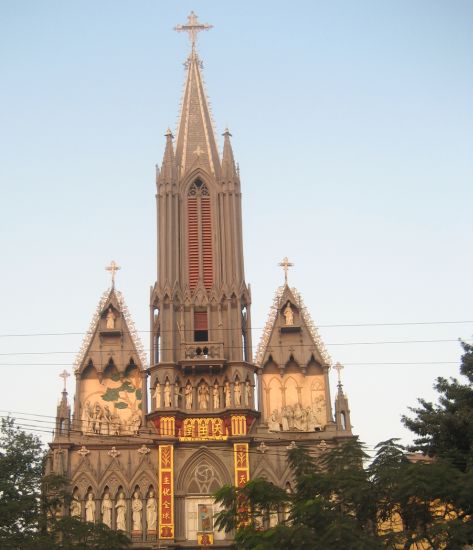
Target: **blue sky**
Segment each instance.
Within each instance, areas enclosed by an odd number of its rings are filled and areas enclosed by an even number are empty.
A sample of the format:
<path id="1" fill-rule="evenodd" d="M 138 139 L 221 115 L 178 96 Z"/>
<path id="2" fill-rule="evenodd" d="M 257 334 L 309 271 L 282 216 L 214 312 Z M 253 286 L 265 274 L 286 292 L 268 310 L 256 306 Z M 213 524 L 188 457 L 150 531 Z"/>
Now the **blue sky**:
<path id="1" fill-rule="evenodd" d="M 215 27 L 198 40 L 218 135 L 228 124 L 242 175 L 246 277 L 252 286 L 254 342 L 258 342 L 276 287 L 284 280 L 277 264 L 286 254 L 295 263 L 288 280 L 301 292 L 333 359 L 346 364 L 343 379 L 350 400 L 354 430 L 370 445 L 392 436 L 411 437 L 400 425 L 400 415 L 421 396 L 431 399 L 433 378 L 455 374 L 461 351 L 456 338 L 471 339 L 473 322 L 472 257 L 473 139 L 473 3 L 467 1 L 251 2 L 183 1 L 0 1 L 0 156 L 1 306 L 0 334 L 84 332 L 109 279 L 103 268 L 113 258 L 122 266 L 117 280 L 147 347 L 149 286 L 155 281 L 156 259 L 154 164 L 162 162 L 165 128 L 176 126 L 188 48 L 187 37 L 171 30 L 192 10 Z M 2 409 L 53 416 L 61 387 L 58 372 L 71 363 L 80 346 L 81 336 L 0 337 L 0 353 L 34 353 L 0 356 L 8 390 L 2 399 Z M 467 320 L 471 323 L 355 327 L 325 326 Z M 424 343 L 372 344 L 410 340 Z"/>

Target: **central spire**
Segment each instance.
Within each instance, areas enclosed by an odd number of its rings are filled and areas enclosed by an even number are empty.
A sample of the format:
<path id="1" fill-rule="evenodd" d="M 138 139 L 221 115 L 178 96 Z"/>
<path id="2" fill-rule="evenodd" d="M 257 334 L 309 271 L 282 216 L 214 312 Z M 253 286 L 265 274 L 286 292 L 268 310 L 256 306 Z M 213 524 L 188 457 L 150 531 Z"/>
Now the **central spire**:
<path id="1" fill-rule="evenodd" d="M 187 73 L 178 129 L 176 147 L 176 160 L 182 176 L 192 168 L 199 166 L 218 178 L 220 171 L 220 162 L 208 100 L 205 90 L 201 73 L 202 64 L 196 50 L 196 42 L 198 32 L 211 29 L 212 25 L 199 23 L 196 13 L 191 12 L 188 18 L 188 24 L 178 25 L 174 29 L 179 32 L 188 32 L 191 43 L 191 51 L 185 64 Z"/>

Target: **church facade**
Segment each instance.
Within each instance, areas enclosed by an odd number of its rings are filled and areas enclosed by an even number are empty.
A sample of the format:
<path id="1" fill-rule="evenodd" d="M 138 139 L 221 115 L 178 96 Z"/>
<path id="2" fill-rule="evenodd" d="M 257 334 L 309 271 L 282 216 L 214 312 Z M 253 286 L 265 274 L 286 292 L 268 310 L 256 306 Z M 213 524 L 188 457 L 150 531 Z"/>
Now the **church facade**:
<path id="1" fill-rule="evenodd" d="M 333 412 L 328 374 L 332 364 L 299 293 L 287 284 L 287 259 L 280 264 L 286 269 L 286 282 L 277 290 L 264 332 L 253 359 L 251 333 L 251 291 L 245 280 L 242 237 L 241 184 L 228 129 L 223 134 L 223 152 L 220 156 L 202 76 L 202 65 L 195 47 L 196 32 L 207 29 L 192 12 L 186 25 L 177 26 L 191 35 L 191 51 L 186 62 L 186 82 L 176 138 L 167 130 L 163 162 L 155 180 L 158 222 L 157 279 L 150 292 L 150 352 L 147 358 L 121 293 L 115 288 L 114 277 L 117 266 L 111 263 L 112 285 L 101 298 L 74 367 L 75 397 L 71 408 L 65 389 L 57 411 L 56 429 L 48 458 L 48 470 L 69 477 L 73 500 L 64 513 L 127 532 L 136 548 L 197 548 L 208 544 L 220 549 L 231 545 L 231 535 L 214 530 L 213 516 L 218 511 L 211 495 L 224 484 L 243 485 L 251 478 L 264 477 L 290 491 L 292 480 L 285 456 L 289 445 L 306 445 L 316 455 L 352 435 L 348 402 L 339 383 Z"/>

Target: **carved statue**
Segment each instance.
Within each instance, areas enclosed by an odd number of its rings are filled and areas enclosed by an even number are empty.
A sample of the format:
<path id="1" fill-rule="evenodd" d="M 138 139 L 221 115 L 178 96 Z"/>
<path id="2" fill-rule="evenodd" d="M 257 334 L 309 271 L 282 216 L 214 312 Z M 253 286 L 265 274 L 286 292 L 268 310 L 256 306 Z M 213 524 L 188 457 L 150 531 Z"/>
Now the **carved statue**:
<path id="1" fill-rule="evenodd" d="M 171 399 L 171 387 L 169 381 L 170 380 L 166 380 L 164 390 L 164 406 L 166 407 L 170 407 L 172 406 Z"/>
<path id="2" fill-rule="evenodd" d="M 185 401 L 186 409 L 192 409 L 192 403 L 193 399 L 192 394 L 192 387 L 190 383 L 191 382 L 188 382 L 185 388 Z"/>
<path id="3" fill-rule="evenodd" d="M 127 508 L 125 497 L 123 492 L 120 492 L 117 501 L 115 505 L 116 513 L 116 525 L 118 530 L 126 531 L 126 506 Z"/>
<path id="4" fill-rule="evenodd" d="M 237 406 L 241 405 L 241 388 L 240 383 L 238 380 L 235 382 L 234 389 L 234 401 Z"/>
<path id="5" fill-rule="evenodd" d="M 286 407 L 283 407 L 281 416 L 282 418 L 282 430 L 284 431 L 288 431 L 293 428 L 293 412 L 292 407 L 288 406 L 284 406 Z"/>
<path id="6" fill-rule="evenodd" d="M 280 426 L 279 419 L 278 410 L 274 410 L 268 420 L 268 427 L 269 431 L 280 431 Z"/>
<path id="7" fill-rule="evenodd" d="M 292 326 L 294 323 L 294 318 L 291 306 L 289 300 L 287 303 L 284 311 L 285 323 L 288 326 Z"/>
<path id="8" fill-rule="evenodd" d="M 96 402 L 93 411 L 92 421 L 93 433 L 98 434 L 100 434 L 101 429 L 101 425 L 103 414 L 102 410 L 99 404 L 97 403 Z"/>
<path id="9" fill-rule="evenodd" d="M 226 381 L 224 385 L 225 406 L 226 407 L 230 407 L 231 405 L 231 392 L 230 385 L 228 381 Z"/>
<path id="10" fill-rule="evenodd" d="M 74 495 L 71 501 L 70 508 L 70 513 L 71 517 L 76 517 L 80 518 L 81 516 L 82 508 L 81 504 L 76 495 Z"/>
<path id="11" fill-rule="evenodd" d="M 103 416 L 101 426 L 101 434 L 105 435 L 109 435 L 113 433 L 112 430 L 113 417 L 108 405 L 105 405 L 103 411 Z"/>
<path id="12" fill-rule="evenodd" d="M 208 409 L 209 401 L 209 389 L 207 384 L 206 383 L 202 383 L 199 387 L 198 392 L 199 408 L 204 410 Z"/>
<path id="13" fill-rule="evenodd" d="M 304 430 L 303 415 L 301 407 L 299 403 L 295 403 L 297 404 L 294 406 L 293 419 L 293 425 L 294 429 L 302 431 Z"/>
<path id="14" fill-rule="evenodd" d="M 251 406 L 251 402 L 252 392 L 251 385 L 249 381 L 247 379 L 245 389 L 246 387 L 246 403 L 249 408 Z"/>
<path id="15" fill-rule="evenodd" d="M 102 504 L 101 503 L 102 522 L 110 528 L 111 528 L 112 524 L 112 511 L 113 505 L 108 492 L 106 492 L 103 497 Z"/>
<path id="16" fill-rule="evenodd" d="M 174 404 L 175 408 L 179 408 L 180 404 L 181 392 L 181 390 L 178 383 L 176 381 L 175 385 L 174 396 Z"/>
<path id="17" fill-rule="evenodd" d="M 307 430 L 310 431 L 314 431 L 318 429 L 320 430 L 321 428 L 322 427 L 313 410 L 310 406 L 306 408 L 307 418 Z"/>
<path id="18" fill-rule="evenodd" d="M 154 400 L 155 398 L 156 408 L 160 408 L 161 406 L 161 386 L 159 382 L 157 382 L 153 396 Z"/>
<path id="19" fill-rule="evenodd" d="M 83 409 L 82 420 L 82 429 L 83 433 L 93 433 L 93 422 L 94 410 L 89 400 L 84 405 Z"/>
<path id="20" fill-rule="evenodd" d="M 114 315 L 112 307 L 110 306 L 107 313 L 106 318 L 106 328 L 109 329 L 114 329 L 115 327 L 115 315 Z"/>
<path id="21" fill-rule="evenodd" d="M 147 527 L 148 531 L 156 531 L 157 513 L 157 505 L 154 492 L 152 489 L 147 500 L 146 511 Z"/>
<path id="22" fill-rule="evenodd" d="M 85 517 L 86 521 L 90 522 L 95 523 L 95 516 L 96 506 L 94 498 L 92 493 L 90 491 L 87 496 L 87 498 L 85 506 Z"/>
<path id="23" fill-rule="evenodd" d="M 213 404 L 213 409 L 215 410 L 219 408 L 220 408 L 220 403 L 219 388 L 217 382 L 215 382 L 215 383 L 212 390 Z"/>
<path id="24" fill-rule="evenodd" d="M 137 412 L 135 412 L 131 418 L 129 422 L 129 431 L 133 434 L 138 434 L 141 426 L 142 418 L 141 420 L 141 415 Z"/>
<path id="25" fill-rule="evenodd" d="M 142 501 L 137 491 L 135 491 L 133 495 L 132 502 L 132 531 L 142 531 L 142 512 L 143 506 Z"/>

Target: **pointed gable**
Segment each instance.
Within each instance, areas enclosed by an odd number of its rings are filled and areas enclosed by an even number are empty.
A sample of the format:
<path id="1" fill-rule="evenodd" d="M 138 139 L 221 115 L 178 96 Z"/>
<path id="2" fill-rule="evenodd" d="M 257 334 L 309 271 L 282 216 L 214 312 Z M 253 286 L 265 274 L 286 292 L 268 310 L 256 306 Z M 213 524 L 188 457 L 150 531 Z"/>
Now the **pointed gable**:
<path id="1" fill-rule="evenodd" d="M 258 366 L 263 367 L 271 357 L 274 362 L 282 370 L 291 358 L 303 369 L 314 359 L 320 366 L 327 366 L 331 365 L 331 359 L 319 335 L 316 327 L 299 293 L 295 288 L 291 288 L 287 285 L 282 285 L 277 291 L 259 344 L 256 352 L 255 361 Z"/>
<path id="2" fill-rule="evenodd" d="M 74 369 L 76 373 L 82 373 L 91 362 L 98 372 L 103 372 L 110 363 L 110 358 L 119 371 L 124 372 L 130 361 L 141 370 L 147 369 L 147 360 L 143 345 L 136 330 L 132 319 L 121 292 L 112 287 L 104 292 L 100 300 L 75 362 Z"/>

